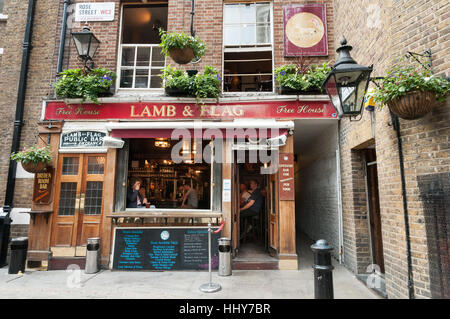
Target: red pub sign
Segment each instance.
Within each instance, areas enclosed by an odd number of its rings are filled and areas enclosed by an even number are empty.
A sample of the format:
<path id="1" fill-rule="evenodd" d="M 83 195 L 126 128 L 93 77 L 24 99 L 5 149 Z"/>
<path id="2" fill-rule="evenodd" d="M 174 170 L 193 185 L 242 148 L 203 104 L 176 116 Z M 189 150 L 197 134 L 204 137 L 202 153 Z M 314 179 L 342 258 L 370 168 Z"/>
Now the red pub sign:
<path id="1" fill-rule="evenodd" d="M 44 120 L 146 120 L 169 119 L 183 120 L 194 119 L 222 119 L 253 118 L 264 119 L 271 118 L 278 119 L 325 118 L 337 118 L 337 115 L 330 101 L 265 101 L 234 103 L 207 103 L 203 104 L 187 103 L 157 103 L 147 102 L 125 103 L 83 104 L 67 104 L 60 101 L 58 102 L 47 102 L 45 106 L 44 115 Z"/>

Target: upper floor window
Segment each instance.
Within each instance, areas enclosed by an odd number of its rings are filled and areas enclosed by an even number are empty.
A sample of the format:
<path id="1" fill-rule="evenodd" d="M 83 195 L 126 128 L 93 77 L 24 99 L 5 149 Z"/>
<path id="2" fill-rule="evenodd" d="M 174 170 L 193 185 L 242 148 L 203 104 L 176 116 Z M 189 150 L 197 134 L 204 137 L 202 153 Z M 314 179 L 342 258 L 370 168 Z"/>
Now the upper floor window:
<path id="1" fill-rule="evenodd" d="M 270 2 L 257 2 L 253 3 L 232 3 L 224 5 L 224 21 L 223 32 L 224 54 L 224 92 L 273 91 L 273 66 L 272 15 L 272 6 Z"/>
<path id="2" fill-rule="evenodd" d="M 167 29 L 167 4 L 159 4 L 157 5 L 124 5 L 122 13 L 122 29 L 120 46 L 119 77 L 120 88 L 137 89 L 156 89 L 161 88 L 161 71 L 165 64 L 165 57 L 161 53 L 161 49 L 158 45 L 160 41 L 158 30 L 160 28 Z"/>
<path id="3" fill-rule="evenodd" d="M 229 46 L 242 45 L 246 46 L 251 45 L 271 45 L 271 16 L 270 3 L 247 3 L 243 4 L 226 4 L 224 12 L 224 42 L 225 46 Z"/>
<path id="4" fill-rule="evenodd" d="M 0 0 L 0 15 L 3 11 L 4 7 L 4 0 Z"/>

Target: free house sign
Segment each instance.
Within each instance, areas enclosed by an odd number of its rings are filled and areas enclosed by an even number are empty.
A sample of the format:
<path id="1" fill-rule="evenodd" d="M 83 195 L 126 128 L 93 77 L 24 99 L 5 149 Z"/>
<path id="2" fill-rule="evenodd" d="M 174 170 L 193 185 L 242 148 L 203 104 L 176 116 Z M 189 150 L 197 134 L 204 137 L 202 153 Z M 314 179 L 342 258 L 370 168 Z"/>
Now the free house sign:
<path id="1" fill-rule="evenodd" d="M 325 4 L 309 4 L 305 5 L 286 5 L 283 7 L 284 19 L 284 42 L 285 56 L 324 56 L 328 55 L 327 33 L 326 16 L 326 8 Z"/>

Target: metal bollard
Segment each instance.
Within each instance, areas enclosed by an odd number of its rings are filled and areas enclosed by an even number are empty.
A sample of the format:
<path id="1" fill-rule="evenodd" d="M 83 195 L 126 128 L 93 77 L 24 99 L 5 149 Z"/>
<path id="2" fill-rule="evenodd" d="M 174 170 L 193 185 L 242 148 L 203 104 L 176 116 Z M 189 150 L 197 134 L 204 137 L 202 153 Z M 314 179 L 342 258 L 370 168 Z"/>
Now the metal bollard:
<path id="1" fill-rule="evenodd" d="M 315 299 L 334 299 L 332 272 L 333 268 L 331 261 L 331 252 L 334 248 L 328 244 L 326 240 L 321 239 L 311 246 L 311 248 L 314 253 L 314 266 L 313 264 L 314 272 L 314 293 Z"/>
<path id="2" fill-rule="evenodd" d="M 212 293 L 221 290 L 221 288 L 220 284 L 214 283 L 212 281 L 211 257 L 211 235 L 212 231 L 211 227 L 211 223 L 209 223 L 208 226 L 208 241 L 209 259 L 208 257 L 209 263 L 209 283 L 202 284 L 199 289 L 203 292 L 208 293 Z"/>
<path id="3" fill-rule="evenodd" d="M 221 276 L 228 276 L 232 275 L 231 258 L 231 239 L 227 238 L 221 238 L 218 240 L 219 258 L 219 268 L 218 275 Z"/>

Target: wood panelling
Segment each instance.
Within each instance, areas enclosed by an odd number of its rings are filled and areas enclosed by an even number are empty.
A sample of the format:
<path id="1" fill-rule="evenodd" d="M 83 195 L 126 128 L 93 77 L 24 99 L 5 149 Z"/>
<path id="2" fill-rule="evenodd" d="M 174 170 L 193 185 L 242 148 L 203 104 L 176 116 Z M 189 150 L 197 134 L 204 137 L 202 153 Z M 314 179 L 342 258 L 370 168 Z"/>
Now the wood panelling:
<path id="1" fill-rule="evenodd" d="M 279 200 L 279 228 L 280 240 L 279 249 L 280 269 L 297 269 L 298 267 L 296 249 L 295 215 L 295 201 L 291 201 Z M 293 153 L 294 148 L 293 145 L 294 136 L 289 136 L 285 146 L 279 148 L 280 153 Z M 285 259 L 285 262 L 281 261 Z"/>
<path id="2" fill-rule="evenodd" d="M 46 214 L 36 214 L 34 221 L 30 222 L 28 235 L 29 241 L 28 251 L 30 252 L 27 256 L 28 260 L 33 261 L 45 261 L 49 259 L 50 246 L 51 224 L 52 226 L 54 212 L 47 217 Z M 40 124 L 39 128 L 43 133 L 39 134 L 39 138 L 36 140 L 39 147 L 45 146 L 50 138 L 50 146 L 53 160 L 50 165 L 57 171 L 58 167 L 58 153 L 60 133 L 60 123 L 52 124 L 55 129 L 51 130 L 46 128 L 47 125 Z M 31 210 L 36 211 L 53 211 L 53 206 L 55 198 L 56 186 L 55 178 L 54 177 L 52 188 L 52 197 L 48 204 L 37 204 L 32 202 L 31 206 Z M 32 251 L 37 251 L 40 253 L 32 253 Z"/>
<path id="3" fill-rule="evenodd" d="M 107 152 L 106 157 L 105 170 L 103 200 L 103 212 L 100 227 L 100 252 L 101 264 L 103 267 L 107 267 L 109 263 L 109 258 L 111 251 L 113 235 L 112 219 L 105 216 L 113 214 L 114 206 L 115 197 L 114 199 L 115 189 L 114 191 L 117 162 L 117 149 L 110 148 Z"/>

